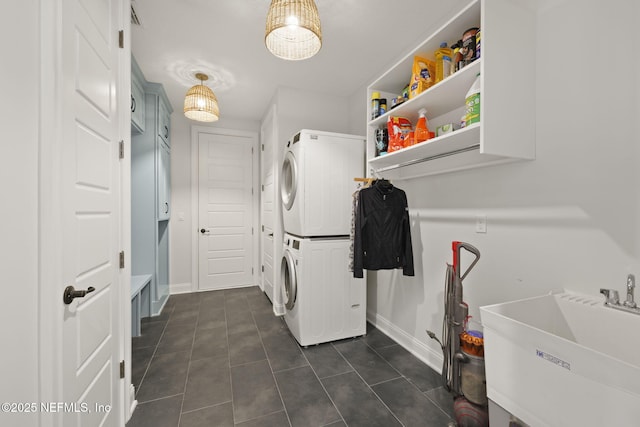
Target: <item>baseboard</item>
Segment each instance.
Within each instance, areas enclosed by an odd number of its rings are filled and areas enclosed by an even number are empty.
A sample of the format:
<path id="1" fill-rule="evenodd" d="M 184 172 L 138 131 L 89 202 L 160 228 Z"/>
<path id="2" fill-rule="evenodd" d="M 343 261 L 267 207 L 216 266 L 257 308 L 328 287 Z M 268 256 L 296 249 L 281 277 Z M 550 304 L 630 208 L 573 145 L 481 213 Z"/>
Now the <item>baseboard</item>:
<path id="1" fill-rule="evenodd" d="M 443 354 L 435 352 L 424 344 L 380 315 L 367 311 L 367 320 L 382 332 L 397 342 L 397 343 L 410 352 L 437 372 L 442 372 Z"/>
<path id="2" fill-rule="evenodd" d="M 180 283 L 178 284 L 170 284 L 170 293 L 171 295 L 178 294 L 189 293 L 193 292 L 192 285 L 191 283 Z"/>
<path id="3" fill-rule="evenodd" d="M 130 403 L 129 419 L 127 419 L 127 423 L 128 422 L 137 406 L 138 402 L 135 398 L 135 388 L 133 384 L 130 384 L 130 389 L 129 394 L 131 402 Z"/>
<path id="4" fill-rule="evenodd" d="M 161 314 L 163 309 L 167 302 L 169 297 L 169 294 L 167 294 L 162 296 L 160 300 L 156 301 L 152 301 L 151 306 L 151 316 L 157 316 Z"/>

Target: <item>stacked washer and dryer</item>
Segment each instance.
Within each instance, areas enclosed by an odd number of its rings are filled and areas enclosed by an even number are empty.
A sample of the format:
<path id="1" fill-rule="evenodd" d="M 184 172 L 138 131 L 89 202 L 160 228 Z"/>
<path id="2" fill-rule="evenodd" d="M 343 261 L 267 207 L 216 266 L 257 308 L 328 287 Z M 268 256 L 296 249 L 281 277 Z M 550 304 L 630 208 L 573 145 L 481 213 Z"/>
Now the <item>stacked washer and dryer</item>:
<path id="1" fill-rule="evenodd" d="M 305 346 L 362 335 L 366 334 L 366 280 L 355 279 L 349 269 L 350 238 L 353 194 L 356 188 L 353 178 L 363 176 L 365 160 L 365 137 L 359 136 L 301 129 L 286 145 L 281 180 L 281 193 L 283 206 L 284 238 L 284 248 L 281 266 L 281 290 L 285 311 L 284 318 L 290 330 L 300 345 Z"/>

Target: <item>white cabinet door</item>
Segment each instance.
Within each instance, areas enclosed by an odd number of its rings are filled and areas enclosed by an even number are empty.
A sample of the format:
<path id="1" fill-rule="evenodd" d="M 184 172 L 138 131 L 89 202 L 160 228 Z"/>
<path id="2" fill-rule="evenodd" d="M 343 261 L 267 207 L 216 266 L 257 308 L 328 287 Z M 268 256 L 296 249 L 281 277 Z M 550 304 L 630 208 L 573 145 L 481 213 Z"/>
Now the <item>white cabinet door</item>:
<path id="1" fill-rule="evenodd" d="M 168 220 L 170 217 L 170 149 L 162 142 L 158 139 L 158 169 L 157 173 L 158 197 L 157 196 L 158 204 L 158 220 Z"/>

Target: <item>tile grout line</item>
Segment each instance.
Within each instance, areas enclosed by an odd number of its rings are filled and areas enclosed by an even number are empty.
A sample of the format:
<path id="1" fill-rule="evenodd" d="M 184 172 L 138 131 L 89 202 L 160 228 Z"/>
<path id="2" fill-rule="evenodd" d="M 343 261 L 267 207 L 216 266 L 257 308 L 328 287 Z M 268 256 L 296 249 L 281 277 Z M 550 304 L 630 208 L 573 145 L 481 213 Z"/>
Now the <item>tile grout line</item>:
<path id="1" fill-rule="evenodd" d="M 192 356 L 196 333 L 198 324 L 200 317 L 200 310 L 201 296 L 198 299 L 198 313 L 193 334 L 191 345 L 189 352 L 189 359 L 187 371 L 185 378 L 183 390 L 183 397 L 181 402 L 179 415 L 178 418 L 178 423 L 176 427 L 180 427 L 183 411 L 184 403 L 186 396 L 187 386 L 189 379 L 189 375 L 191 371 L 192 360 Z M 174 308 L 175 311 L 175 305 Z"/>
<path id="2" fill-rule="evenodd" d="M 366 386 L 374 395 L 378 400 L 389 412 L 399 423 L 401 426 L 405 426 L 402 422 L 394 412 L 388 406 L 383 400 L 364 379 L 356 369 L 352 366 L 354 371 Z M 339 349 L 334 346 L 337 352 L 351 365 L 350 363 L 339 350 Z M 400 374 L 395 368 L 388 363 L 385 359 L 378 355 L 386 363 L 395 371 Z M 364 344 L 368 347 L 373 350 L 373 348 L 364 340 L 362 340 Z M 373 351 L 378 354 L 375 350 Z"/>
<path id="3" fill-rule="evenodd" d="M 337 406 L 322 381 L 319 377 L 313 366 L 308 359 L 304 351 L 301 348 L 301 353 L 309 365 L 314 375 L 318 381 L 325 393 L 331 403 L 334 407 L 340 418 L 344 423 L 348 427 L 348 425 L 342 413 Z M 344 359 L 341 353 L 339 353 L 335 347 L 331 344 L 335 351 Z M 353 369 L 349 362 L 345 360 L 346 363 Z M 332 424 L 336 422 L 335 420 Z M 341 374 L 336 374 L 339 375 Z"/>
<path id="4" fill-rule="evenodd" d="M 381 354 L 377 350 L 379 349 L 388 348 L 396 345 L 402 348 L 399 344 L 397 344 L 386 346 L 382 346 L 377 349 L 370 346 L 365 342 L 371 349 L 373 351 L 388 364 L 401 375 L 401 378 L 403 378 L 420 393 L 426 397 L 430 401 L 442 412 L 449 418 L 452 419 L 447 412 L 442 408 L 438 402 L 436 402 L 432 399 L 424 392 L 412 381 L 403 374 L 397 369 Z M 380 382 L 371 386 L 373 386 L 381 384 L 398 379 L 399 378 L 395 378 L 390 380 Z M 437 389 L 437 387 L 431 390 Z"/>
<path id="5" fill-rule="evenodd" d="M 171 311 L 160 334 L 156 343 L 155 343 L 153 351 L 148 361 L 144 372 L 140 380 L 140 383 L 136 391 L 134 387 L 134 398 L 136 397 L 142 387 L 143 384 L 150 367 L 152 361 L 156 354 L 161 340 L 166 330 L 168 323 L 170 317 L 173 312 L 174 307 L 171 307 Z M 133 354 L 131 358 L 133 361 Z M 133 353 L 133 348 L 132 351 Z"/>
<path id="6" fill-rule="evenodd" d="M 289 426 L 292 426 L 292 423 L 281 393 L 280 388 L 275 377 L 275 374 L 270 360 L 269 355 L 264 344 L 264 339 L 263 341 L 262 333 L 258 327 L 257 328 L 257 323 L 255 318 L 254 313 L 249 305 L 249 309 L 253 322 L 256 327 L 260 341 L 262 347 L 268 364 L 271 372 L 274 383 L 282 404 L 283 410 L 287 419 Z"/>
<path id="7" fill-rule="evenodd" d="M 234 403 L 233 392 L 233 385 L 232 372 L 230 348 L 229 337 L 229 324 L 227 314 L 227 295 L 223 292 L 223 306 L 225 318 L 225 338 L 227 345 L 227 364 L 229 376 L 229 384 L 230 388 L 231 398 L 232 420 L 235 427 L 236 424 L 236 412 Z"/>

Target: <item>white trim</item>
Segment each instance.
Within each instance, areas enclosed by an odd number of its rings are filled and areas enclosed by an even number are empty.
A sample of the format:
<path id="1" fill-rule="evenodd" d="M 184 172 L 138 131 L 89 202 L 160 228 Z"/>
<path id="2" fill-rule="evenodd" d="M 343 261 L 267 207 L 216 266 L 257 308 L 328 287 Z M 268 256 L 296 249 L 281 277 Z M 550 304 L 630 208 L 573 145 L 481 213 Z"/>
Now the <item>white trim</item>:
<path id="1" fill-rule="evenodd" d="M 416 338 L 398 327 L 388 320 L 378 314 L 367 311 L 367 320 L 379 330 L 391 338 L 404 348 L 437 372 L 441 374 L 443 359 L 443 355 L 434 351 Z"/>
<path id="2" fill-rule="evenodd" d="M 193 288 L 192 283 L 181 283 L 179 284 L 170 284 L 170 295 L 189 293 L 194 292 Z"/>
<path id="3" fill-rule="evenodd" d="M 191 125 L 191 195 L 192 227 L 195 227 L 192 232 L 192 291 L 196 292 L 199 288 L 199 272 L 198 268 L 199 256 L 199 247 L 198 242 L 199 234 L 198 230 L 199 214 L 199 193 L 198 189 L 199 179 L 199 154 L 198 133 L 207 133 L 215 135 L 224 135 L 245 137 L 252 139 L 253 154 L 252 158 L 253 178 L 253 225 L 254 230 L 253 237 L 253 285 L 257 285 L 259 281 L 259 265 L 260 259 L 257 250 L 259 246 L 259 234 L 258 230 L 259 222 L 259 178 L 260 174 L 258 158 L 259 158 L 259 136 L 258 132 L 246 131 L 220 128 L 205 126 Z"/>
<path id="4" fill-rule="evenodd" d="M 39 147 L 38 220 L 39 224 L 38 283 L 38 303 L 39 381 L 39 402 L 62 402 L 62 383 L 61 379 L 62 365 L 61 349 L 62 335 L 62 318 L 59 314 L 58 305 L 53 303 L 59 296 L 59 288 L 57 284 L 61 282 L 61 253 L 57 246 L 61 240 L 60 177 L 61 113 L 61 99 L 59 95 L 61 84 L 61 1 L 40 1 L 40 76 Z M 62 415 L 53 413 L 39 413 L 39 426 L 44 427 L 62 426 Z"/>
<path id="5" fill-rule="evenodd" d="M 128 395 L 130 400 L 128 405 L 129 413 L 130 414 L 132 415 L 134 411 L 138 404 L 138 402 L 135 398 L 135 387 L 133 384 L 129 384 L 129 386 Z"/>
<path id="6" fill-rule="evenodd" d="M 122 426 L 130 419 L 137 403 L 131 377 L 132 361 L 131 314 L 131 298 L 130 294 L 132 269 L 131 262 L 131 157 L 131 112 L 129 106 L 129 102 L 131 90 L 131 48 L 130 13 L 130 0 L 119 1 L 118 25 L 124 32 L 124 48 L 118 50 L 119 61 L 117 92 L 116 98 L 118 105 L 119 127 L 119 139 L 124 141 L 124 158 L 119 161 L 120 169 L 120 248 L 125 254 L 125 268 L 120 270 L 119 299 L 120 303 L 117 308 L 120 325 L 119 360 L 125 360 L 125 377 L 119 382 L 121 402 L 119 418 Z"/>

